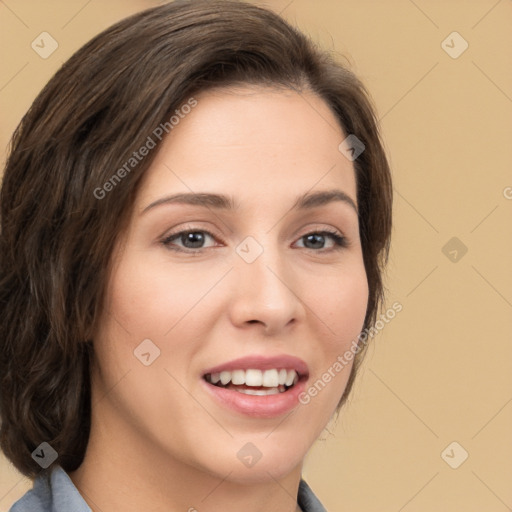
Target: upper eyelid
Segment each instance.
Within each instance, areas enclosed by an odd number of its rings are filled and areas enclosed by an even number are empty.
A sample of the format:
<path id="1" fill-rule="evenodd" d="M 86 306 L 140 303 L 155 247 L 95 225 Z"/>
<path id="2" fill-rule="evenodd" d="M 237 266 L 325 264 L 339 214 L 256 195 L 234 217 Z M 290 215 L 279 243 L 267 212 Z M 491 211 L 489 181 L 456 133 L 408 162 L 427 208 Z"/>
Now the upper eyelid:
<path id="1" fill-rule="evenodd" d="M 206 233 L 215 238 L 221 238 L 223 237 L 214 233 L 211 229 L 198 226 L 188 225 L 186 224 L 174 232 L 167 233 L 162 236 L 163 239 L 179 234 L 186 232 L 202 232 Z M 300 236 L 305 236 L 305 235 L 313 232 L 314 233 L 322 231 L 336 231 L 342 236 L 346 236 L 344 231 L 339 228 L 331 226 L 329 227 L 323 226 L 325 227 L 309 227 L 305 233 Z"/>

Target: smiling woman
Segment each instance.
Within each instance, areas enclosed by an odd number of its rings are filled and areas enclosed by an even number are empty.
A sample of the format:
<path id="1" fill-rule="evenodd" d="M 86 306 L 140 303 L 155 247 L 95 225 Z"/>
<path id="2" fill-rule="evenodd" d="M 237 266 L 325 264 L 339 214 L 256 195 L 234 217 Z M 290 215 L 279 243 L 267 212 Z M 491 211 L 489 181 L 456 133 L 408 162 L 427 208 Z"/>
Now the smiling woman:
<path id="1" fill-rule="evenodd" d="M 392 193 L 390 173 L 370 101 L 359 80 L 273 12 L 240 1 L 178 1 L 151 9 L 121 21 L 93 39 L 68 60 L 37 98 L 14 135 L 1 192 L 0 301 L 2 308 L 0 367 L 1 449 L 21 472 L 35 479 L 34 486 L 11 510 L 47 511 L 170 510 L 320 511 L 324 509 L 301 476 L 304 457 L 325 426 L 346 400 L 366 347 L 360 343 L 356 356 L 321 392 L 307 401 L 298 399 L 375 320 L 383 296 L 382 273 L 389 249 Z"/>

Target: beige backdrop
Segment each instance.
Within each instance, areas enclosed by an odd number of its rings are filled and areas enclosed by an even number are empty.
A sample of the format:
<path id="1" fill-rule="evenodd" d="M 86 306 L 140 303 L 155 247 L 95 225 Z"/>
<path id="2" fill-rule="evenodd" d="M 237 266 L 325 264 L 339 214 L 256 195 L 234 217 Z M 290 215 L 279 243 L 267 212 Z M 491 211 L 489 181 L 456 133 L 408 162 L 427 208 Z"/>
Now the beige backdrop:
<path id="1" fill-rule="evenodd" d="M 395 189 L 393 242 L 387 283 L 389 305 L 398 300 L 404 307 L 374 340 L 350 401 L 336 424 L 330 425 L 307 457 L 304 476 L 330 512 L 483 512 L 501 512 L 512 509 L 512 171 L 512 0 L 318 0 L 270 0 L 264 3 L 304 30 L 325 47 L 345 55 L 374 96 L 392 165 Z M 49 1 L 1 0 L 0 139 L 3 157 L 10 135 L 33 99 L 61 63 L 92 36 L 122 17 L 160 2 L 145 0 L 53 0 Z M 4 458 L 0 460 L 0 512 L 4 512 L 30 486 Z M 58 42 L 58 48 L 45 60 L 31 46 L 46 31 Z"/>

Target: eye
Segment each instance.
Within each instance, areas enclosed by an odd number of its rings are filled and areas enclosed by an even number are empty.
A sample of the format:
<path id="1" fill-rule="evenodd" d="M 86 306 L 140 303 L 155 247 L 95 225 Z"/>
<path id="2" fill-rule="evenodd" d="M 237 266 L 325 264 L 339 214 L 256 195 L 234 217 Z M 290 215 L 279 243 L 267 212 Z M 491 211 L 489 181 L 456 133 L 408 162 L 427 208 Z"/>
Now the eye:
<path id="1" fill-rule="evenodd" d="M 216 237 L 208 231 L 201 229 L 189 229 L 171 234 L 161 241 L 162 244 L 169 249 L 180 252 L 191 253 L 199 253 L 203 249 L 208 248 L 203 246 L 205 239 L 209 237 L 215 241 Z M 315 252 L 328 252 L 348 247 L 348 242 L 346 238 L 336 231 L 324 230 L 320 231 L 314 231 L 300 237 L 299 240 L 305 240 L 304 248 L 312 250 Z M 329 238 L 332 242 L 331 247 L 327 248 L 323 247 Z M 181 242 L 181 248 L 175 241 Z M 313 245 L 311 247 L 306 245 Z"/>
<path id="2" fill-rule="evenodd" d="M 178 251 L 187 252 L 180 248 L 172 247 L 177 244 L 173 243 L 176 240 L 182 242 L 185 249 L 189 249 L 193 252 L 197 252 L 197 250 L 203 249 L 202 245 L 204 242 L 205 238 L 209 237 L 215 240 L 215 238 L 210 232 L 203 230 L 193 230 L 192 229 L 178 232 L 170 235 L 163 240 L 161 243 L 170 249 Z"/>
<path id="3" fill-rule="evenodd" d="M 311 244 L 315 247 L 305 247 L 311 249 L 319 249 L 318 245 L 325 244 L 325 238 L 333 240 L 333 244 L 329 250 L 335 250 L 348 247 L 348 243 L 346 238 L 337 232 L 328 230 L 324 230 L 317 232 L 312 232 L 302 236 L 299 240 L 306 240 L 308 244 Z M 325 249 L 325 247 L 320 247 L 320 249 Z"/>

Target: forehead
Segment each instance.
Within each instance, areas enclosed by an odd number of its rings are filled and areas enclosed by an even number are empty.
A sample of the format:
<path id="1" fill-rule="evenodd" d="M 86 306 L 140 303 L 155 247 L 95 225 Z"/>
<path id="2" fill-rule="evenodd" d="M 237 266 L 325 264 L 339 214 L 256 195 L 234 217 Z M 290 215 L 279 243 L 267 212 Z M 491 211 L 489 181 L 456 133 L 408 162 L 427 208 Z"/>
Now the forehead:
<path id="1" fill-rule="evenodd" d="M 326 103 L 314 93 L 252 86 L 234 88 L 209 90 L 194 96 L 198 104 L 187 114 L 183 115 L 163 142 L 158 154 L 146 174 L 139 190 L 138 203 L 154 200 L 159 194 L 171 192 L 221 191 L 254 200 L 273 196 L 284 191 L 295 196 L 313 187 L 325 189 L 337 186 L 355 199 L 355 175 L 352 163 L 340 153 L 338 146 L 345 137 L 338 121 Z"/>

